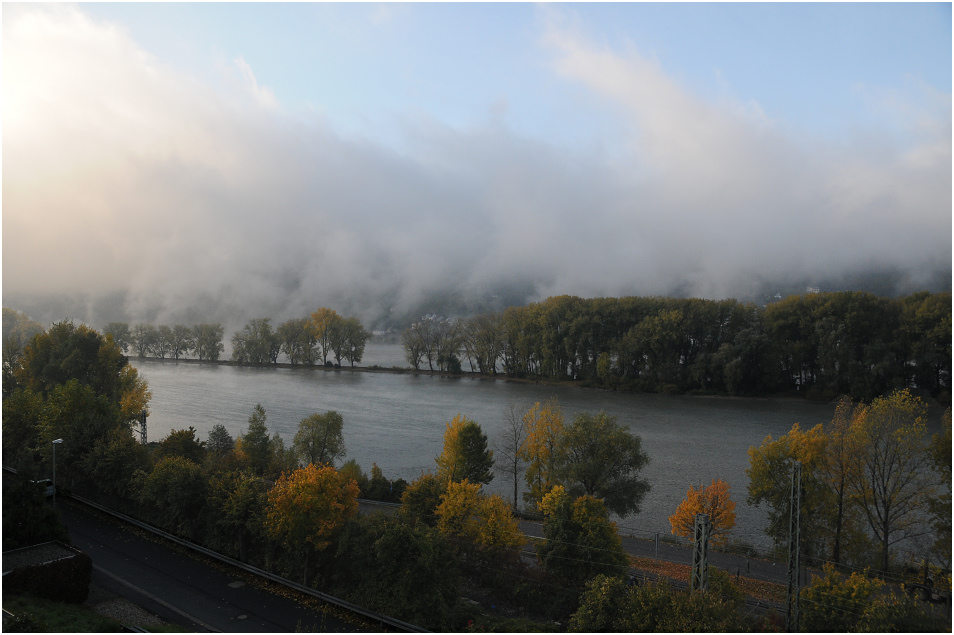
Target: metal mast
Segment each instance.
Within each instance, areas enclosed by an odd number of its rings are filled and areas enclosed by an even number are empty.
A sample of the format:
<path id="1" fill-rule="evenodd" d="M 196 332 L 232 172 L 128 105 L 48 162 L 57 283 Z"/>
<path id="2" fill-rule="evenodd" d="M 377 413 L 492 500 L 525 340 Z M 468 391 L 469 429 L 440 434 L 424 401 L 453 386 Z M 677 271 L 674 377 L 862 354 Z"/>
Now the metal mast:
<path id="1" fill-rule="evenodd" d="M 696 514 L 695 518 L 693 552 L 692 571 L 690 585 L 690 591 L 693 592 L 697 590 L 705 591 L 707 588 L 707 548 L 711 527 L 708 514 Z"/>

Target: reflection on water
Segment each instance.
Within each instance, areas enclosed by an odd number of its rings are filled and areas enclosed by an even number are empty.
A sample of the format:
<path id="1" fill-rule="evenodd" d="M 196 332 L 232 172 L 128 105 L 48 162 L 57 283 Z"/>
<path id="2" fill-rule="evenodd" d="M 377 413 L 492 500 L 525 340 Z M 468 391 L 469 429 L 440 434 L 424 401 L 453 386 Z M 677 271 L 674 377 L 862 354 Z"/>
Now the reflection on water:
<path id="1" fill-rule="evenodd" d="M 729 483 L 738 508 L 735 538 L 763 547 L 769 546 L 763 533 L 765 511 L 745 505 L 749 446 L 760 444 L 767 435 L 784 435 L 796 421 L 807 427 L 830 420 L 834 407 L 786 400 L 712 398 L 630 394 L 565 387 L 553 387 L 471 377 L 457 378 L 307 369 L 250 368 L 131 359 L 153 393 L 148 438 L 159 441 L 173 429 L 194 427 L 203 440 L 215 423 L 222 423 L 234 438 L 244 432 L 253 407 L 260 402 L 266 410 L 269 432 L 278 432 L 289 445 L 300 420 L 313 413 L 335 410 L 343 415 L 347 458 L 355 458 L 367 473 L 375 461 L 389 478 L 402 477 L 409 481 L 435 467 L 434 458 L 440 453 L 445 423 L 459 412 L 478 422 L 491 440 L 501 434 L 505 407 L 510 400 L 527 405 L 557 396 L 568 418 L 581 411 L 605 411 L 640 436 L 651 461 L 644 474 L 652 486 L 639 514 L 620 520 L 621 531 L 670 533 L 668 519 L 690 486 L 721 478 Z M 364 364 L 402 365 L 400 346 L 380 346 L 365 358 Z M 508 498 L 512 489 L 499 474 L 487 488 Z"/>

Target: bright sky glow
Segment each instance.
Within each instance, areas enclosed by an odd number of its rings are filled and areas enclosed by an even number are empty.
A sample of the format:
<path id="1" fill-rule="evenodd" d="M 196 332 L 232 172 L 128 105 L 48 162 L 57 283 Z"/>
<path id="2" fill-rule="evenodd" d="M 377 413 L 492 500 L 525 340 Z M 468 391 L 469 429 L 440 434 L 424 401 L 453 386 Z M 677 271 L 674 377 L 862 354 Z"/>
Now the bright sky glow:
<path id="1" fill-rule="evenodd" d="M 827 3 L 387 4 L 95 3 L 76 5 L 5 4 L 3 10 L 3 283 L 7 290 L 104 293 L 119 290 L 169 307 L 209 300 L 300 314 L 321 302 L 368 314 L 442 288 L 486 290 L 518 277 L 539 294 L 665 294 L 675 289 L 710 298 L 743 294 L 761 280 L 856 271 L 869 267 L 899 267 L 914 275 L 951 262 L 951 4 Z"/>

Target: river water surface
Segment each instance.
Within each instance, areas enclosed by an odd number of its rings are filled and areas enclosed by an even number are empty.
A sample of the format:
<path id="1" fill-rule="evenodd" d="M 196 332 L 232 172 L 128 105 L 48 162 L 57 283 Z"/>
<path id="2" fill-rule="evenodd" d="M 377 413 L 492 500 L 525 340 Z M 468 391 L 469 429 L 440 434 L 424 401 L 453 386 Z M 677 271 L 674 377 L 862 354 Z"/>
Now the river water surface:
<path id="1" fill-rule="evenodd" d="M 787 433 L 796 421 L 807 427 L 830 420 L 835 406 L 791 400 L 743 399 L 635 394 L 521 383 L 473 377 L 453 378 L 400 374 L 280 368 L 254 368 L 129 358 L 153 391 L 148 426 L 149 440 L 161 440 L 173 429 L 194 427 L 203 441 L 214 424 L 223 424 L 234 438 L 245 432 L 249 415 L 258 402 L 266 409 L 269 433 L 278 432 L 289 446 L 301 420 L 313 413 L 336 409 L 343 417 L 347 459 L 354 458 L 368 474 L 375 461 L 387 477 L 413 480 L 426 470 L 434 470 L 446 423 L 458 412 L 479 423 L 491 440 L 501 437 L 507 403 L 514 401 L 524 406 L 556 396 L 569 421 L 576 412 L 606 412 L 639 436 L 651 460 L 643 474 L 651 486 L 639 513 L 619 520 L 621 531 L 638 535 L 670 533 L 668 518 L 685 496 L 688 487 L 720 478 L 730 483 L 738 522 L 732 538 L 766 549 L 770 544 L 764 534 L 766 511 L 746 505 L 748 447 L 760 444 L 767 435 L 775 437 Z M 386 366 L 404 366 L 400 345 L 369 346 L 363 364 Z M 486 489 L 511 499 L 512 483 L 499 473 Z"/>

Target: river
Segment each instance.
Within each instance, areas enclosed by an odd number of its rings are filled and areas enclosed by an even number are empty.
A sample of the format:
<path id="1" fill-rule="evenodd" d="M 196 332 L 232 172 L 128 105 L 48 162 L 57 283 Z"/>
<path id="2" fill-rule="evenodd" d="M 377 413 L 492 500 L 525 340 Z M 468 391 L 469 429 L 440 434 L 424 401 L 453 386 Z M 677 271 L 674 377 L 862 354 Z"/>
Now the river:
<path id="1" fill-rule="evenodd" d="M 161 440 L 173 429 L 194 427 L 203 441 L 214 424 L 223 424 L 234 438 L 246 431 L 248 418 L 257 402 L 266 409 L 269 433 L 278 432 L 289 446 L 301 420 L 312 413 L 336 409 L 343 417 L 347 459 L 354 458 L 368 474 L 374 461 L 388 478 L 416 479 L 422 471 L 435 469 L 434 458 L 440 453 L 445 424 L 458 412 L 479 423 L 492 441 L 502 433 L 505 406 L 512 401 L 525 406 L 556 396 L 569 420 L 576 413 L 605 411 L 640 437 L 651 460 L 643 475 L 652 485 L 639 513 L 619 520 L 621 531 L 639 536 L 670 533 L 668 519 L 692 485 L 707 484 L 715 477 L 728 482 L 737 505 L 733 539 L 765 549 L 771 545 L 764 534 L 766 512 L 746 505 L 748 447 L 760 444 L 767 435 L 784 435 L 796 421 L 807 427 L 830 420 L 835 406 L 791 400 L 744 399 L 637 394 L 512 382 L 475 377 L 445 378 L 427 375 L 330 371 L 320 369 L 254 368 L 129 358 L 152 390 L 148 431 L 150 440 Z M 369 345 L 363 364 L 386 366 L 405 366 L 399 345 Z M 510 499 L 513 484 L 499 473 L 486 489 Z"/>

